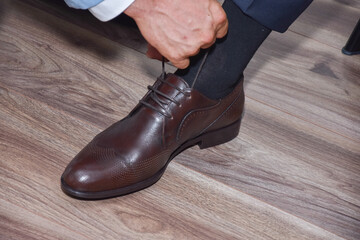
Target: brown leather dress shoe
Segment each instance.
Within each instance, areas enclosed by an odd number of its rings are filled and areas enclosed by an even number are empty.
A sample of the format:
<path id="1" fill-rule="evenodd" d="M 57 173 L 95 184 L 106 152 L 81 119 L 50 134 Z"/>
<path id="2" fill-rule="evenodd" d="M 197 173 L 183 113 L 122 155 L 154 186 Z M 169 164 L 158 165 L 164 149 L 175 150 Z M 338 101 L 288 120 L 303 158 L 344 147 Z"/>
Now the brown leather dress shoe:
<path id="1" fill-rule="evenodd" d="M 213 100 L 206 97 L 197 91 L 190 88 L 184 80 L 172 74 L 168 74 L 164 77 L 160 77 L 151 88 L 149 85 L 149 91 L 127 117 L 114 124 L 96 136 L 70 163 L 65 170 L 61 178 L 62 188 L 64 192 L 73 197 L 85 199 L 102 199 L 126 194 L 146 188 L 160 179 L 170 161 L 178 154 L 191 146 L 198 145 L 201 149 L 224 143 L 236 137 L 239 131 L 244 103 L 243 80 L 241 79 L 233 92 L 220 100 Z"/>

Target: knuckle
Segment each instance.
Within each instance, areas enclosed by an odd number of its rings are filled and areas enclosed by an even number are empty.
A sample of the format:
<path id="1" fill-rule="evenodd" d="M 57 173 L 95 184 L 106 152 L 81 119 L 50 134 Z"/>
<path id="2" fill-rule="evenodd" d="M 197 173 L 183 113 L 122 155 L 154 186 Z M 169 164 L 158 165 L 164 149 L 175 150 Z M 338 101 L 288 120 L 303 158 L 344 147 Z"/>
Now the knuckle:
<path id="1" fill-rule="evenodd" d="M 215 24 L 223 24 L 227 20 L 227 16 L 224 9 L 223 8 L 217 1 L 216 3 L 212 5 L 213 20 Z"/>
<path id="2" fill-rule="evenodd" d="M 188 67 L 189 65 L 189 61 L 185 60 L 183 61 L 178 63 L 177 67 L 181 69 L 184 69 Z"/>
<path id="3" fill-rule="evenodd" d="M 217 22 L 220 24 L 224 24 L 227 20 L 227 16 L 225 12 L 223 11 L 221 11 L 217 16 Z"/>
<path id="4" fill-rule="evenodd" d="M 204 33 L 202 37 L 203 44 L 208 44 L 212 43 L 215 37 L 215 33 L 212 31 L 208 31 Z"/>
<path id="5" fill-rule="evenodd" d="M 190 51 L 189 52 L 189 56 L 193 56 L 198 54 L 200 50 L 199 48 L 195 48 Z"/>
<path id="6" fill-rule="evenodd" d="M 174 53 L 176 52 L 172 53 L 171 53 L 168 58 L 173 62 L 177 62 L 181 61 L 181 57 L 182 58 L 180 54 L 178 53 Z"/>

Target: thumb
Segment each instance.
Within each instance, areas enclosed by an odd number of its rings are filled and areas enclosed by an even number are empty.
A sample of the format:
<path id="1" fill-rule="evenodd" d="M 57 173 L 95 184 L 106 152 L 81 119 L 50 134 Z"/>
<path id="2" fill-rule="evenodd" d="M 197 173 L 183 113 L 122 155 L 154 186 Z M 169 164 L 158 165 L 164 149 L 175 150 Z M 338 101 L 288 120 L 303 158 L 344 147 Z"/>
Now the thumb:
<path id="1" fill-rule="evenodd" d="M 172 64 L 176 67 L 180 69 L 184 69 L 188 67 L 190 63 L 190 62 L 189 58 L 184 58 L 186 59 L 183 59 L 179 61 L 172 61 Z"/>

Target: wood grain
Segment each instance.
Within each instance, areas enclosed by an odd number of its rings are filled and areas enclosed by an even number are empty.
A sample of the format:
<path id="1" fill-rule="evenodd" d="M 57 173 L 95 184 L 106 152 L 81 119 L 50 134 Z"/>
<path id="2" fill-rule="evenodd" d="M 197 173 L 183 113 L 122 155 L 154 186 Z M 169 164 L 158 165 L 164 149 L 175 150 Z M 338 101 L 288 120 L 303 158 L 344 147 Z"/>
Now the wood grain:
<path id="1" fill-rule="evenodd" d="M 293 116 L 284 114 L 278 110 L 270 108 L 264 108 L 263 104 L 253 99 L 247 98 L 245 115 L 239 137 L 230 143 L 200 152 L 196 147 L 177 157 L 176 161 L 188 167 L 229 185 L 315 224 L 349 239 L 358 239 L 360 222 L 360 183 L 359 179 L 360 167 L 360 152 L 359 144 L 303 121 Z"/>
<path id="2" fill-rule="evenodd" d="M 124 46 L 128 47 L 140 52 L 145 53 L 147 49 L 146 42 L 140 33 L 135 23 L 130 18 L 123 14 L 108 22 L 102 22 L 98 20 L 88 11 L 79 10 L 70 8 L 62 1 L 31 0 L 21 0 L 25 3 L 33 7 L 38 8 L 59 18 L 72 24 L 75 24 L 83 28 L 93 32 L 113 41 L 120 43 Z"/>
<path id="3" fill-rule="evenodd" d="M 301 35 L 307 37 L 325 44 L 328 46 L 338 49 L 342 49 L 345 45 L 357 22 L 360 17 L 360 2 L 357 0 L 315 0 L 310 6 L 289 29 L 291 31 Z"/>
<path id="4" fill-rule="evenodd" d="M 60 108 L 82 118 L 105 127 L 110 124 L 109 115 L 116 118 L 123 117 L 133 107 L 146 91 L 146 85 L 152 84 L 161 67 L 157 61 L 149 60 L 136 51 L 121 46 L 69 24 L 37 10 L 29 8 L 25 5 L 13 3 L 11 9 L 22 9 L 22 15 L 12 14 L 4 11 L 4 15 L 8 15 L 6 19 L 7 23 L 1 26 L 1 40 L 4 44 L 0 45 L 2 53 L 0 65 L 2 70 L 0 78 L 2 82 L 52 106 Z M 29 82 L 29 73 L 35 81 Z M 64 46 L 68 46 L 64 55 Z M 18 28 L 26 29 L 18 32 Z M 77 66 L 75 72 L 73 66 Z"/>
<path id="5" fill-rule="evenodd" d="M 359 57 L 342 57 L 337 48 L 337 40 L 326 42 L 314 35 L 302 36 L 293 29 L 283 35 L 272 34 L 256 55 L 246 72 L 246 113 L 239 137 L 231 143 L 200 152 L 197 148 L 191 149 L 176 158 L 161 181 L 149 189 L 126 197 L 97 202 L 77 201 L 64 196 L 59 187 L 59 177 L 68 162 L 98 132 L 126 115 L 137 102 L 160 71 L 160 64 L 144 57 L 145 42 L 126 41 L 129 28 L 121 28 L 115 23 L 105 30 L 104 26 L 87 24 L 71 10 L 63 12 L 52 4 L 34 1 L 38 9 L 18 1 L 1 1 L 0 6 L 0 143 L 1 184 L 0 189 L 1 203 L 1 231 L 6 239 L 65 239 L 154 239 L 339 239 L 336 235 L 349 239 L 359 239 L 360 219 L 360 165 Z M 330 5 L 358 11 L 358 9 L 338 1 L 329 1 Z M 338 26 L 334 39 L 342 34 Z M 340 21 L 349 24 L 346 17 Z M 10 226 L 18 226 L 17 230 Z"/>
<path id="6" fill-rule="evenodd" d="M 330 48 L 311 39 L 301 38 L 296 34 L 289 32 L 283 35 L 274 34 L 269 37 L 259 50 L 245 72 L 249 82 L 246 86 L 246 92 L 247 96 L 254 98 L 276 108 L 334 132 L 352 139 L 360 143 L 360 64 L 360 56 L 349 57 L 344 55 L 338 50 Z"/>

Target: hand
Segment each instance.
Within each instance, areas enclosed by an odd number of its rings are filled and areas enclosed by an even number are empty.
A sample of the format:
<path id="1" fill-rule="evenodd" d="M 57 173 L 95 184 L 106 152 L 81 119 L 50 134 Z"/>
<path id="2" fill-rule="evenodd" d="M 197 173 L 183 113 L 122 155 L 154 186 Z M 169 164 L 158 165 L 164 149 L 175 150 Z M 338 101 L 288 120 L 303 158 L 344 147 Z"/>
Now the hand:
<path id="1" fill-rule="evenodd" d="M 152 53 L 159 55 L 159 53 L 167 59 L 172 62 L 174 66 L 184 69 L 190 64 L 189 57 L 197 54 L 201 48 L 208 48 L 215 42 L 217 38 L 221 38 L 226 35 L 228 27 L 228 23 L 226 15 L 220 4 L 215 0 L 134 0 L 136 1 L 124 12 L 135 20 L 144 38 L 148 41 L 149 45 L 154 47 L 158 52 L 157 54 L 154 49 L 149 49 L 148 54 L 149 57 L 158 58 L 158 56 L 150 54 Z"/>

